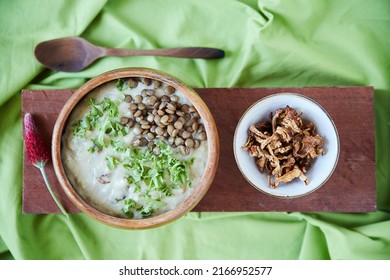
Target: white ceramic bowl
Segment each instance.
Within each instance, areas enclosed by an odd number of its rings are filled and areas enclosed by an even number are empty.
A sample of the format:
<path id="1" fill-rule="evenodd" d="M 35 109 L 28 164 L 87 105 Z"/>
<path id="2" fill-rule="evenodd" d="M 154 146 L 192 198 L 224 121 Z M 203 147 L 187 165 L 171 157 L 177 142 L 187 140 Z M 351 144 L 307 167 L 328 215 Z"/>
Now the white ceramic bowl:
<path id="1" fill-rule="evenodd" d="M 290 198 L 299 197 L 310 193 L 318 189 L 329 179 L 336 167 L 338 161 L 340 148 L 338 132 L 333 121 L 328 113 L 316 102 L 302 95 L 293 93 L 279 93 L 261 99 L 248 108 L 239 121 L 235 132 L 233 145 L 235 158 L 238 166 L 241 172 L 248 182 L 257 189 L 265 193 L 276 197 L 285 198 Z M 281 183 L 278 187 L 273 189 L 269 186 L 266 173 L 261 173 L 255 163 L 255 159 L 250 156 L 248 151 L 244 151 L 242 147 L 247 141 L 249 126 L 264 120 L 269 120 L 269 114 L 279 108 L 283 108 L 287 105 L 294 109 L 299 113 L 303 112 L 302 119 L 304 123 L 311 122 L 315 124 L 317 133 L 324 138 L 324 155 L 320 156 L 313 161 L 310 168 L 306 174 L 310 183 L 306 185 L 298 179 L 288 183 Z"/>

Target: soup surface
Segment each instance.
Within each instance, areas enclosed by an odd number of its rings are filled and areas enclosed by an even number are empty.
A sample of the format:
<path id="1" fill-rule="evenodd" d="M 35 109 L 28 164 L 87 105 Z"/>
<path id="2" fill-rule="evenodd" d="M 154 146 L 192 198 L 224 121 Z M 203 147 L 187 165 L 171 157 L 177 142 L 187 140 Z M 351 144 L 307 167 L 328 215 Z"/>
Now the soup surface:
<path id="1" fill-rule="evenodd" d="M 207 138 L 203 123 L 198 113 L 187 98 L 179 91 L 161 82 L 148 79 L 130 78 L 107 83 L 89 93 L 75 108 L 72 112 L 63 134 L 61 154 L 65 171 L 70 182 L 80 196 L 92 206 L 110 215 L 121 217 L 138 219 L 163 213 L 173 209 L 190 196 L 200 181 L 206 166 L 208 154 Z"/>

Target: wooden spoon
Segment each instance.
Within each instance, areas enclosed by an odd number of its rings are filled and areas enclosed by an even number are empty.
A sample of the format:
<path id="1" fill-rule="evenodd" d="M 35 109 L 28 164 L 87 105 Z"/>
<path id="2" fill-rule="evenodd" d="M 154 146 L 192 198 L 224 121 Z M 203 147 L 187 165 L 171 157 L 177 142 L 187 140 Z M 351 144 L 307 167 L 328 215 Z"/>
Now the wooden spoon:
<path id="1" fill-rule="evenodd" d="M 35 55 L 39 62 L 48 68 L 66 72 L 76 72 L 82 70 L 99 58 L 106 56 L 163 56 L 189 58 L 220 58 L 224 57 L 224 51 L 219 49 L 198 47 L 174 48 L 165 49 L 143 50 L 119 49 L 101 47 L 94 45 L 82 38 L 78 37 L 66 37 L 39 43 L 35 49 Z"/>

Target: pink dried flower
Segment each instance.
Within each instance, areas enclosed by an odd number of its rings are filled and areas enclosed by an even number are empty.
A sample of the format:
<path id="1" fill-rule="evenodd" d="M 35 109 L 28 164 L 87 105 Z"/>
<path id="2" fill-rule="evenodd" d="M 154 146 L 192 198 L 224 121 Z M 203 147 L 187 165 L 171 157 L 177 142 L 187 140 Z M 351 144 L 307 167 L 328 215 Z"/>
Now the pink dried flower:
<path id="1" fill-rule="evenodd" d="M 43 140 L 39 134 L 36 126 L 31 114 L 27 112 L 24 117 L 24 136 L 25 148 L 27 152 L 28 160 L 29 163 L 40 169 L 42 175 L 47 188 L 61 211 L 68 219 L 69 217 L 65 210 L 49 184 L 45 170 L 45 165 L 50 159 L 50 153 L 45 145 Z"/>
<path id="2" fill-rule="evenodd" d="M 38 131 L 34 121 L 30 113 L 26 113 L 24 117 L 25 136 L 24 139 L 29 163 L 35 166 L 40 165 L 45 165 L 50 159 L 50 153 L 45 145 L 43 140 L 38 133 Z"/>

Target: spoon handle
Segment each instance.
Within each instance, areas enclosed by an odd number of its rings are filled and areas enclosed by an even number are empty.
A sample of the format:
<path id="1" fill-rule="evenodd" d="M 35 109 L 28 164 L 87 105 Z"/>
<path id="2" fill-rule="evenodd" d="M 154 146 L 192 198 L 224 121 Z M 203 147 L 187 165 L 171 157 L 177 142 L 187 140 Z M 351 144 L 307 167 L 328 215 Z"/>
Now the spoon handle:
<path id="1" fill-rule="evenodd" d="M 105 55 L 110 56 L 166 56 L 170 57 L 193 58 L 204 58 L 208 59 L 219 58 L 224 58 L 224 51 L 220 49 L 200 47 L 185 47 L 183 48 L 171 48 L 161 49 L 141 50 L 119 49 L 103 48 Z"/>

